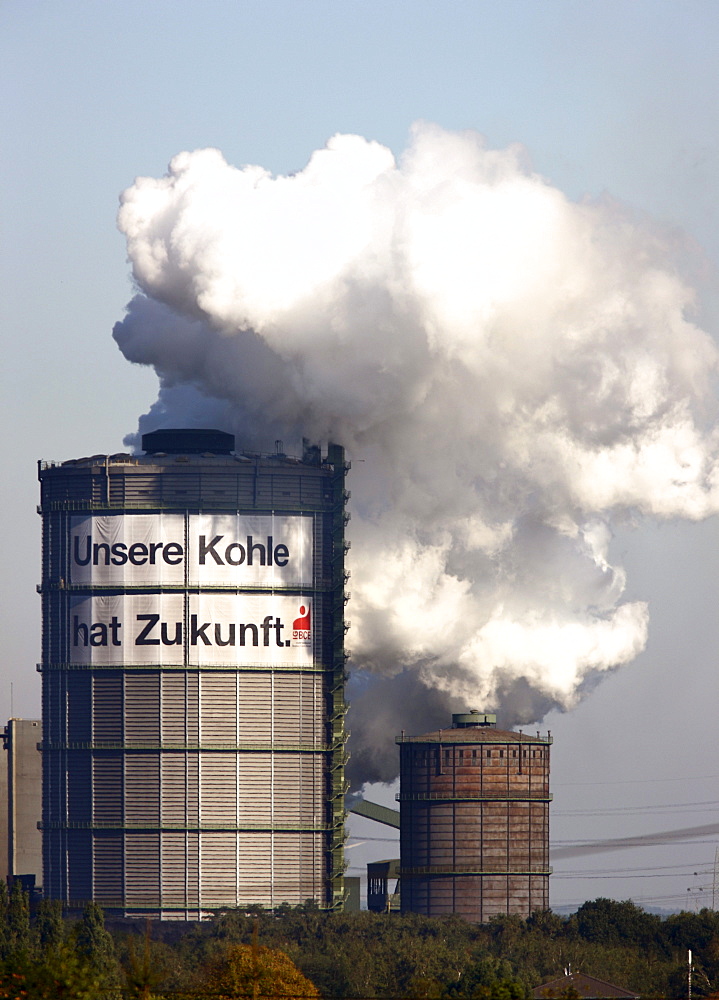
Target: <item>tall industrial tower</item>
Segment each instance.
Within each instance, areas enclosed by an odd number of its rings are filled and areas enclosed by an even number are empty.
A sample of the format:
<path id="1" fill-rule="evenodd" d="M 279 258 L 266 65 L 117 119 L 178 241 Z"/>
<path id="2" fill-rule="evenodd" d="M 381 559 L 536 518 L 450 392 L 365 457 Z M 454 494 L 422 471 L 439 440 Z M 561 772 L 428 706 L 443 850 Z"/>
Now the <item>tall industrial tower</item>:
<path id="1" fill-rule="evenodd" d="M 41 756 L 38 752 L 38 745 L 42 737 L 41 720 L 10 718 L 1 734 L 2 746 L 0 753 L 0 879 L 20 877 L 27 888 L 41 887 L 43 879 L 41 835 L 37 827 L 41 812 Z"/>
<path id="2" fill-rule="evenodd" d="M 323 459 L 318 448 L 306 447 L 302 460 L 286 457 L 278 443 L 275 456 L 234 454 L 234 437 L 210 430 L 162 430 L 143 436 L 144 455 L 101 455 L 39 467 L 43 529 L 43 818 L 45 895 L 75 907 L 91 899 L 121 915 L 195 920 L 225 906 L 297 904 L 311 898 L 323 909 L 343 906 L 344 691 L 345 465 L 342 448 L 331 445 Z"/>
<path id="3" fill-rule="evenodd" d="M 524 917 L 549 907 L 549 749 L 552 738 L 496 729 L 496 716 L 473 713 L 454 715 L 452 728 L 414 737 L 401 736 L 397 741 L 400 748 L 400 799 L 401 910 L 433 916 L 456 913 L 472 921 L 483 922 L 496 915 L 514 913 Z"/>

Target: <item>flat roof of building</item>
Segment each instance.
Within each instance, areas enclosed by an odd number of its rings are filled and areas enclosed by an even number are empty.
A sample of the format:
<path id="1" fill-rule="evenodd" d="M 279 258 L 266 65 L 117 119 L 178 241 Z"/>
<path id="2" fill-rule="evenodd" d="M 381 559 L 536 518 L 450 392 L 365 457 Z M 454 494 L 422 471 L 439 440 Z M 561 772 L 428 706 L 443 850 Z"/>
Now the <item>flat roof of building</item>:
<path id="1" fill-rule="evenodd" d="M 553 742 L 550 734 L 544 737 L 537 733 L 534 737 L 521 732 L 501 730 L 488 726 L 477 727 L 469 727 L 441 729 L 418 736 L 410 736 L 403 734 L 395 738 L 397 743 L 422 743 L 467 744 L 485 743 L 506 744 L 516 743 L 549 745 Z"/>

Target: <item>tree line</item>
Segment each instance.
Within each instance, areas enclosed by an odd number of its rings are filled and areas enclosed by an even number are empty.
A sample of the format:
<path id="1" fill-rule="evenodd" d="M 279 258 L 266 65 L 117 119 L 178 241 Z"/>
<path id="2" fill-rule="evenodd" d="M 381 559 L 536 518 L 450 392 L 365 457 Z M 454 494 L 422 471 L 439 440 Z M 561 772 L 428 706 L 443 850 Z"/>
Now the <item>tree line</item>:
<path id="1" fill-rule="evenodd" d="M 695 997 L 719 996 L 719 914 L 711 910 L 660 917 L 646 912 L 633 903 L 599 899 L 586 903 L 568 918 L 542 911 L 525 920 L 513 915 L 497 917 L 482 925 L 469 923 L 460 917 L 430 918 L 412 914 L 326 913 L 312 903 L 266 911 L 259 907 L 225 911 L 200 924 L 107 921 L 97 904 L 88 904 L 81 916 L 64 917 L 59 902 L 42 901 L 31 918 L 27 895 L 17 883 L 11 892 L 0 882 L 0 1000 L 209 1000 L 215 998 L 321 997 L 330 1000 L 373 998 L 436 998 L 442 1000 L 516 1000 L 530 996 L 530 989 L 562 976 L 566 967 L 602 979 L 648 998 L 678 998 L 687 996 L 687 950 L 692 949 L 694 963 L 692 992 Z"/>

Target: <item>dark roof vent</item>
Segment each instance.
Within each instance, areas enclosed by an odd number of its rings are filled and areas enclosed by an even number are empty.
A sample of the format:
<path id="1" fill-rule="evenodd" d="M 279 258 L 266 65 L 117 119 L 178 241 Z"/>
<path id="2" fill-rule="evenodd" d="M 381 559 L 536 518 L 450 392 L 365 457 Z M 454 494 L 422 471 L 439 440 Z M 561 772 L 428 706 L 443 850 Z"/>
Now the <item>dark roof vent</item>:
<path id="1" fill-rule="evenodd" d="M 235 443 L 235 436 L 229 433 L 214 429 L 162 429 L 142 435 L 142 447 L 145 453 L 150 454 L 164 453 L 169 454 L 198 454 L 209 453 L 217 455 L 228 455 L 234 451 Z"/>
<path id="2" fill-rule="evenodd" d="M 496 727 L 496 715 L 492 714 L 482 713 L 476 710 L 472 710 L 468 713 L 463 713 L 453 714 L 452 719 L 452 728 L 487 727 Z"/>

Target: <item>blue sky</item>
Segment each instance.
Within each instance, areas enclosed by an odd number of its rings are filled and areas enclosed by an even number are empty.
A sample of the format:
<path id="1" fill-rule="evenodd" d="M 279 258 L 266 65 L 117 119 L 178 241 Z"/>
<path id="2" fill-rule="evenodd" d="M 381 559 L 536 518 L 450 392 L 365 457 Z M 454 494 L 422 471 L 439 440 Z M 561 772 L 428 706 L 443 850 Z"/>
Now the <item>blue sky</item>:
<path id="1" fill-rule="evenodd" d="M 699 314 L 716 338 L 719 187 L 719 11 L 715 3 L 660 0 L 512 0 L 485 2 L 343 2 L 186 2 L 4 0 L 0 5 L 0 167 L 4 441 L 2 606 L 4 643 L 0 715 L 10 715 L 10 682 L 15 714 L 33 716 L 39 713 L 39 598 L 39 528 L 35 461 L 122 450 L 122 440 L 156 396 L 156 376 L 123 360 L 110 335 L 132 293 L 124 243 L 114 224 L 119 194 L 138 175 L 162 176 L 170 157 L 183 150 L 216 145 L 233 164 L 257 163 L 278 174 L 296 171 L 335 132 L 357 132 L 402 154 L 412 122 L 422 118 L 448 129 L 476 128 L 493 148 L 520 142 L 534 168 L 573 198 L 613 196 L 675 228 L 698 289 Z M 608 813 L 608 809 L 716 801 L 717 608 L 717 527 L 708 523 L 629 530 L 615 543 L 629 569 L 631 594 L 652 603 L 651 643 L 638 661 L 610 678 L 575 712 L 544 721 L 553 729 L 557 840 L 615 836 L 709 822 L 715 812 L 670 809 L 663 815 Z M 636 878 L 555 879 L 554 902 L 576 902 L 599 895 L 641 899 L 684 894 L 711 880 L 687 875 L 714 861 L 713 843 L 601 855 L 601 866 L 628 869 Z M 672 878 L 643 877 L 661 864 Z M 380 856 L 391 856 L 391 844 L 377 844 Z M 601 867 L 597 859 L 588 859 L 582 871 Z"/>

